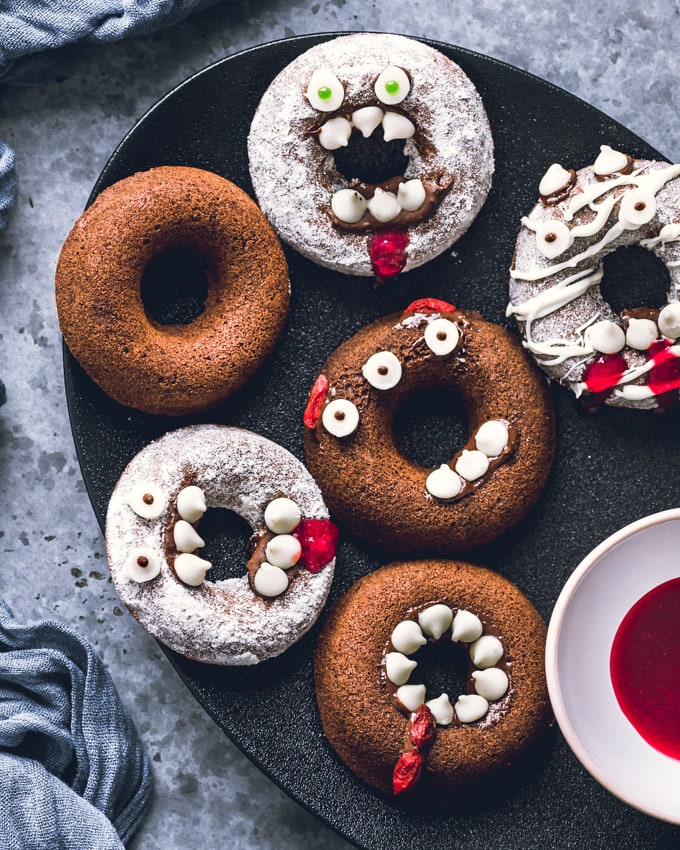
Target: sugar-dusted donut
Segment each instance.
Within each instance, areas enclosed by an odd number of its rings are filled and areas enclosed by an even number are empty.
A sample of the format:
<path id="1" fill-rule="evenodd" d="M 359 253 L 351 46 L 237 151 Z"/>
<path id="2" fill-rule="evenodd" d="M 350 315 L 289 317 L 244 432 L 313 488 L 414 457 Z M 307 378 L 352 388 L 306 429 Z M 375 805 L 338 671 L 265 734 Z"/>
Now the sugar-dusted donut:
<path id="1" fill-rule="evenodd" d="M 414 794 L 419 800 L 438 805 L 449 804 L 505 770 L 547 729 L 552 720 L 544 672 L 545 624 L 528 599 L 510 581 L 487 569 L 456 561 L 426 560 L 392 563 L 362 578 L 333 606 L 320 635 L 315 656 L 316 694 L 324 732 L 341 759 L 361 778 L 385 794 Z M 419 670 L 426 642 L 450 645 L 452 668 L 456 651 L 467 659 L 467 681 L 456 694 L 434 692 Z"/>
<path id="2" fill-rule="evenodd" d="M 56 273 L 56 296 L 60 325 L 67 347 L 93 380 L 117 402 L 154 414 L 180 415 L 215 406 L 254 374 L 272 349 L 283 328 L 289 304 L 289 287 L 286 261 L 277 238 L 253 201 L 239 188 L 216 174 L 193 168 L 165 166 L 131 176 L 104 190 L 75 224 L 62 249 Z M 189 256 L 208 282 L 204 310 L 189 324 L 161 324 L 147 314 L 140 293 L 143 275 L 151 262 L 178 250 Z"/>
<path id="3" fill-rule="evenodd" d="M 491 542 L 524 516 L 538 498 L 546 482 L 554 453 L 554 411 L 544 381 L 514 335 L 472 312 L 462 312 L 443 301 L 424 299 L 412 303 L 403 314 L 391 314 L 365 327 L 331 354 L 312 390 L 305 414 L 305 456 L 332 512 L 368 543 L 396 553 L 456 553 Z M 458 396 L 467 416 L 469 439 L 450 462 L 432 471 L 409 461 L 396 442 L 393 427 L 394 414 L 415 393 L 428 388 L 448 389 Z"/>
<path id="4" fill-rule="evenodd" d="M 281 238 L 309 259 L 340 272 L 384 278 L 425 263 L 447 249 L 467 230 L 487 197 L 493 171 L 493 144 L 488 121 L 480 96 L 460 67 L 440 52 L 419 42 L 398 35 L 363 33 L 339 37 L 312 47 L 283 69 L 267 89 L 254 116 L 248 140 L 251 177 L 259 203 Z"/>
<path id="5" fill-rule="evenodd" d="M 302 464 L 284 448 L 250 431 L 218 425 L 196 425 L 170 432 L 145 447 L 131 460 L 116 485 L 109 504 L 106 526 L 106 545 L 111 574 L 120 597 L 136 619 L 158 640 L 189 658 L 213 664 L 248 665 L 282 653 L 312 626 L 323 606 L 333 577 L 337 531 L 329 518 L 319 489 Z M 210 563 L 194 553 L 203 546 L 200 520 L 208 506 L 233 510 L 250 523 L 254 533 L 242 577 L 211 581 Z"/>
<path id="6" fill-rule="evenodd" d="M 591 408 L 603 402 L 612 406 L 652 409 L 677 400 L 680 383 L 680 306 L 678 295 L 680 279 L 680 165 L 637 159 L 604 145 L 594 163 L 577 171 L 553 164 L 539 183 L 539 202 L 522 221 L 511 269 L 509 315 L 514 315 L 523 334 L 525 347 L 550 377 L 568 387 Z M 600 288 L 604 257 L 618 248 L 637 244 L 651 251 L 664 262 L 670 276 L 668 303 L 660 309 L 635 305 L 619 314 L 604 298 Z"/>

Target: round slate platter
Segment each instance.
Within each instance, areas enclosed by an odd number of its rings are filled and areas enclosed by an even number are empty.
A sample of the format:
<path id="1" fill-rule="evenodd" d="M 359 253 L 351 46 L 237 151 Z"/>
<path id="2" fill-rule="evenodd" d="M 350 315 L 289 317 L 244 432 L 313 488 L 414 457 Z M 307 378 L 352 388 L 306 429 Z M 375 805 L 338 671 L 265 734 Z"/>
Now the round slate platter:
<path id="1" fill-rule="evenodd" d="M 302 457 L 302 413 L 309 388 L 328 354 L 366 323 L 424 296 L 443 298 L 504 324 L 509 266 L 520 217 L 534 205 L 539 178 L 553 161 L 577 168 L 591 162 L 604 142 L 636 156 L 662 158 L 649 145 L 609 118 L 564 91 L 501 62 L 451 46 L 433 44 L 460 64 L 478 87 L 487 109 L 496 145 L 496 174 L 489 200 L 467 234 L 449 252 L 391 284 L 374 290 L 371 281 L 330 272 L 287 250 L 292 286 L 292 307 L 286 330 L 273 356 L 249 384 L 217 411 L 187 421 L 154 417 L 121 408 L 104 396 L 65 351 L 65 377 L 73 432 L 87 489 L 102 526 L 112 488 L 129 459 L 152 438 L 190 421 L 218 421 L 255 430 Z M 229 737 L 284 790 L 351 842 L 365 848 L 588 848 L 677 846 L 680 835 L 675 828 L 648 818 L 610 796 L 583 771 L 558 733 L 545 740 L 541 758 L 510 780 L 500 796 L 443 816 L 415 813 L 376 795 L 345 768 L 323 738 L 314 697 L 311 662 L 319 624 L 289 652 L 254 669 L 221 669 L 196 664 L 168 652 L 171 661 L 193 694 Z M 648 513 L 677 506 L 676 472 L 680 435 L 678 410 L 659 416 L 607 409 L 590 418 L 581 414 L 568 393 L 556 386 L 553 391 L 558 417 L 557 455 L 548 488 L 534 511 L 507 536 L 469 559 L 494 567 L 519 585 L 546 619 L 568 575 L 591 548 L 616 529 Z M 265 87 L 278 71 L 302 51 L 330 36 L 314 35 L 264 45 L 226 59 L 197 74 L 165 97 L 136 125 L 114 153 L 93 190 L 92 199 L 107 186 L 139 170 L 166 164 L 202 167 L 221 174 L 251 193 L 245 142 L 251 118 Z M 433 465 L 450 458 L 463 441 L 464 421 L 430 396 L 404 413 L 399 427 L 405 447 L 413 457 Z M 361 576 L 390 559 L 361 545 L 344 528 L 331 602 Z M 241 543 L 233 533 L 225 542 Z"/>

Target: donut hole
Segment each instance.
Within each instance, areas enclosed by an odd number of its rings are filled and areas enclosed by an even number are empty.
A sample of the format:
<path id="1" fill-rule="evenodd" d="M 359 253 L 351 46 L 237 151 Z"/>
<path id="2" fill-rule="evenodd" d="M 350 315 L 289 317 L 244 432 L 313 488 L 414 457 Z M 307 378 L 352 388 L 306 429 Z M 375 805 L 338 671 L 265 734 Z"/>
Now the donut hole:
<path id="1" fill-rule="evenodd" d="M 450 700 L 453 704 L 459 695 L 466 693 L 468 689 L 468 681 L 470 664 L 466 646 L 454 643 L 449 639 L 447 633 L 447 637 L 434 643 L 430 642 L 422 647 L 412 657 L 418 664 L 411 676 L 409 681 L 415 683 L 423 683 L 426 687 L 427 700 L 438 697 L 442 692 L 448 694 Z"/>
<path id="2" fill-rule="evenodd" d="M 604 273 L 600 288 L 602 296 L 615 312 L 620 313 L 641 307 L 660 308 L 666 305 L 671 285 L 669 272 L 664 262 L 651 251 L 638 245 L 632 245 L 619 248 L 604 258 L 603 265 Z"/>
<path id="3" fill-rule="evenodd" d="M 343 177 L 349 181 L 355 179 L 368 184 L 380 184 L 392 178 L 405 175 L 409 159 L 404 153 L 404 140 L 399 138 L 385 143 L 382 127 L 378 127 L 367 139 L 359 131 L 353 131 L 347 146 L 333 151 L 336 168 Z"/>
<path id="4" fill-rule="evenodd" d="M 215 507 L 209 507 L 198 524 L 197 531 L 204 540 L 206 545 L 196 553 L 202 558 L 210 561 L 213 566 L 206 574 L 206 579 L 213 582 L 234 578 L 239 578 L 246 574 L 245 566 L 247 559 L 247 545 L 252 535 L 252 529 L 246 520 L 238 514 L 227 509 Z"/>
<path id="5" fill-rule="evenodd" d="M 140 291 L 140 295 L 148 318 L 161 325 L 187 325 L 194 321 L 204 310 L 208 292 L 208 280 L 206 272 L 207 259 L 199 251 L 183 246 L 173 246 L 167 248 L 153 258 L 147 265 L 142 275 Z"/>
<path id="6" fill-rule="evenodd" d="M 434 467 L 451 460 L 460 446 L 465 444 L 468 438 L 468 423 L 460 401 L 454 393 L 440 387 L 432 387 L 410 396 L 396 412 L 393 422 L 393 431 L 396 442 L 403 454 L 412 462 L 424 467 Z"/>

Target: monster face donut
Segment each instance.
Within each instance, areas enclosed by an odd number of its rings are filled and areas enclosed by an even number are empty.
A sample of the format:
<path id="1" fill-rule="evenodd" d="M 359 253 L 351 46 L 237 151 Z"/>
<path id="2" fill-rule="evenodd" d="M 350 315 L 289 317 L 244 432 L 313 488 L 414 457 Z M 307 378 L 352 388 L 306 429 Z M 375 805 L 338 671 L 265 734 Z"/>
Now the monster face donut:
<path id="1" fill-rule="evenodd" d="M 251 127 L 248 144 L 252 181 L 260 206 L 282 239 L 313 261 L 341 272 L 385 278 L 423 264 L 447 249 L 467 230 L 488 195 L 493 169 L 493 146 L 488 121 L 479 94 L 462 70 L 443 54 L 421 43 L 399 36 L 383 34 L 355 34 L 319 44 L 298 57 L 275 78 L 260 102 Z"/>
<path id="2" fill-rule="evenodd" d="M 539 202 L 522 222 L 511 271 L 509 315 L 514 315 L 524 336 L 524 344 L 549 376 L 570 388 L 590 408 L 603 403 L 614 406 L 653 409 L 677 401 L 680 378 L 680 306 L 677 295 L 680 273 L 680 165 L 635 159 L 604 145 L 593 165 L 574 172 L 554 163 L 539 184 Z M 600 288 L 603 275 L 602 258 L 619 247 L 641 245 L 662 260 L 671 278 L 665 307 L 636 305 L 617 313 L 604 298 Z"/>
<path id="3" fill-rule="evenodd" d="M 282 653 L 311 627 L 325 602 L 334 572 L 337 532 L 328 515 L 319 490 L 303 465 L 282 447 L 249 431 L 214 425 L 199 425 L 172 431 L 146 447 L 129 462 L 113 493 L 107 514 L 106 539 L 110 569 L 118 594 L 137 620 L 157 639 L 184 656 L 212 664 L 248 665 Z M 206 544 L 201 536 L 200 519 L 209 507 L 227 508 L 247 520 L 254 532 L 242 577 L 213 581 L 210 571 L 213 565 L 196 553 Z"/>
<path id="4" fill-rule="evenodd" d="M 332 511 L 360 537 L 389 551 L 455 553 L 486 544 L 501 535 L 526 514 L 539 496 L 548 477 L 554 450 L 554 417 L 546 385 L 511 333 L 471 312 L 462 312 L 444 301 L 425 299 L 412 303 L 403 314 L 388 315 L 365 328 L 341 346 L 324 365 L 310 395 L 305 415 L 305 453 L 308 464 Z M 468 420 L 469 438 L 451 460 L 435 469 L 425 469 L 406 458 L 396 440 L 392 423 L 396 412 L 414 395 L 431 387 L 450 391 L 460 399 Z"/>
<path id="5" fill-rule="evenodd" d="M 490 570 L 456 561 L 395 562 L 361 579 L 333 607 L 320 635 L 315 658 L 316 695 L 325 734 L 338 754 L 361 778 L 387 795 L 408 795 L 435 805 L 450 804 L 515 762 L 521 753 L 550 726 L 551 716 L 544 672 L 545 623 L 526 597 L 510 582 Z M 455 693 L 442 692 L 428 684 L 426 670 L 437 671 L 427 659 L 434 643 L 445 681 L 455 682 L 454 669 L 467 668 Z"/>

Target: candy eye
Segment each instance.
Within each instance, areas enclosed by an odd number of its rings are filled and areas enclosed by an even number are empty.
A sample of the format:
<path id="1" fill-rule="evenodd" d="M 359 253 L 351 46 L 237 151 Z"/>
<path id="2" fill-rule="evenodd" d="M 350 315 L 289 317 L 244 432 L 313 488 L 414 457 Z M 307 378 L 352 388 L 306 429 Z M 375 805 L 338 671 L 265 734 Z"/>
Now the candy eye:
<path id="1" fill-rule="evenodd" d="M 157 577 L 160 572 L 160 560 L 158 556 L 152 549 L 145 548 L 141 548 L 134 551 L 128 558 L 125 563 L 124 570 L 129 579 L 138 583 L 144 583 Z"/>
<path id="2" fill-rule="evenodd" d="M 552 259 L 558 256 L 570 247 L 573 242 L 573 236 L 569 228 L 564 222 L 553 220 L 540 222 L 536 227 L 536 241 L 538 249 L 547 259 Z"/>
<path id="3" fill-rule="evenodd" d="M 652 193 L 639 189 L 633 189 L 625 193 L 621 199 L 619 211 L 619 221 L 625 229 L 634 230 L 651 221 L 656 212 L 656 199 Z"/>
<path id="4" fill-rule="evenodd" d="M 332 112 L 340 107 L 344 99 L 344 88 L 336 76 L 328 69 L 317 69 L 312 75 L 306 92 L 306 96 L 312 106 L 316 109 L 323 112 Z"/>
<path id="5" fill-rule="evenodd" d="M 434 320 L 428 324 L 424 334 L 425 343 L 428 347 L 435 355 L 442 356 L 450 354 L 455 348 L 458 343 L 460 336 L 459 330 L 455 323 L 443 318 L 439 318 Z"/>
<path id="6" fill-rule="evenodd" d="M 387 351 L 380 351 L 370 357 L 362 367 L 362 373 L 370 385 L 379 390 L 387 390 L 392 388 L 398 384 L 402 375 L 402 367 L 400 362 L 396 356 L 391 352 Z"/>
<path id="7" fill-rule="evenodd" d="M 128 494 L 126 498 L 127 503 L 132 510 L 139 516 L 145 519 L 154 519 L 160 516 L 164 509 L 166 502 L 166 497 L 162 490 L 154 483 L 142 481 L 137 483 Z"/>
<path id="8" fill-rule="evenodd" d="M 403 101 L 409 93 L 411 86 L 410 80 L 406 72 L 401 68 L 397 66 L 389 66 L 381 72 L 376 81 L 374 87 L 375 93 L 378 99 L 383 103 L 390 105 L 394 105 Z"/>
<path id="9" fill-rule="evenodd" d="M 322 422 L 327 431 L 333 435 L 340 438 L 348 436 L 354 432 L 358 426 L 359 422 L 359 414 L 355 405 L 347 399 L 338 399 L 329 403 L 325 408 L 322 415 Z"/>

